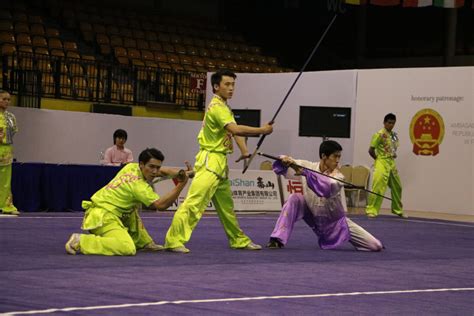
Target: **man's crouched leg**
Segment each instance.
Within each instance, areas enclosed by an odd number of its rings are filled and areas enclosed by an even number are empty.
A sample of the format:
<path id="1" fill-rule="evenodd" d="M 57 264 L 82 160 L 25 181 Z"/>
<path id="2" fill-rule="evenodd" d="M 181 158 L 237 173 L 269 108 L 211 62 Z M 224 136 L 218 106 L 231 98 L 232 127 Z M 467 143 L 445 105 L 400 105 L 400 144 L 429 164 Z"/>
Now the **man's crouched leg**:
<path id="1" fill-rule="evenodd" d="M 115 255 L 126 256 L 131 256 L 136 254 L 136 248 L 132 239 L 126 230 L 114 230 L 108 232 L 103 235 L 85 234 L 82 235 L 80 241 L 80 250 L 82 254 L 89 255 L 104 255 L 111 256 Z"/>

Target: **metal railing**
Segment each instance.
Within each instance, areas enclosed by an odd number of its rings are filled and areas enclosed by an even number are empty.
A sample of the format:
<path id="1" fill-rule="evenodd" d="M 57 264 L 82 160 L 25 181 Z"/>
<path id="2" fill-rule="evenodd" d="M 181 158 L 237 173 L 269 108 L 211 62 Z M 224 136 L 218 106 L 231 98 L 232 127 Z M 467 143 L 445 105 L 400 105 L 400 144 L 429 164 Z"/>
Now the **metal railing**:
<path id="1" fill-rule="evenodd" d="M 7 56 L 2 56 L 2 88 L 14 94 L 18 94 L 20 106 L 27 106 L 40 107 L 41 97 L 47 97 L 88 101 L 96 103 L 112 103 L 136 105 L 163 103 L 174 105 L 188 109 L 204 110 L 204 89 L 195 86 L 196 78 L 205 83 L 205 73 L 196 73 L 159 68 L 133 65 L 120 65 L 104 61 L 98 61 L 33 54 L 20 52 Z"/>

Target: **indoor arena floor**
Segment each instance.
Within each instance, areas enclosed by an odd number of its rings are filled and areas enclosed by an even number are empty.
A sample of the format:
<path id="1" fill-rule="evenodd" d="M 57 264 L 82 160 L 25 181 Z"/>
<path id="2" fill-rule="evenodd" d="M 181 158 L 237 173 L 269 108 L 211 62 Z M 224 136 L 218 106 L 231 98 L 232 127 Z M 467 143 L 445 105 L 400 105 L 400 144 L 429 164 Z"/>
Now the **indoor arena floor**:
<path id="1" fill-rule="evenodd" d="M 349 243 L 338 250 L 320 250 L 314 233 L 302 222 L 297 223 L 292 237 L 285 248 L 250 251 L 230 249 L 220 222 L 215 214 L 206 214 L 197 226 L 187 247 L 192 251 L 187 255 L 167 252 L 139 253 L 134 257 L 74 256 L 65 254 L 64 245 L 71 233 L 79 231 L 83 213 L 24 213 L 17 217 L 0 217 L 0 224 L 0 281 L 0 313 L 7 315 L 40 314 L 113 315 L 145 315 L 149 314 L 172 315 L 371 315 L 474 315 L 474 223 L 411 217 L 407 219 L 384 215 L 372 220 L 360 215 L 349 216 L 383 242 L 387 249 L 379 253 L 357 252 Z M 257 243 L 265 245 L 277 218 L 277 213 L 251 214 L 238 213 L 239 221 L 243 230 Z M 143 222 L 156 243 L 162 244 L 173 213 L 169 212 L 157 213 L 142 213 Z"/>

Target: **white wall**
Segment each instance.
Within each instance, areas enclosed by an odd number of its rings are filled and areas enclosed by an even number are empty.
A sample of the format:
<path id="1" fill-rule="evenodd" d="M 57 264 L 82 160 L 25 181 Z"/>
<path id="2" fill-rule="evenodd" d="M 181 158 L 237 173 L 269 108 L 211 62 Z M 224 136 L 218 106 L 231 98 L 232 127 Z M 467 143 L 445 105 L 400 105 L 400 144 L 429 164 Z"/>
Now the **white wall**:
<path id="1" fill-rule="evenodd" d="M 13 107 L 9 108 L 16 116 L 20 131 L 15 135 L 14 142 L 15 157 L 18 161 L 29 162 L 67 163 L 88 164 L 98 164 L 100 152 L 113 145 L 113 132 L 119 128 L 125 129 L 129 135 L 126 147 L 131 149 L 137 162 L 140 152 L 147 147 L 156 147 L 164 153 L 166 165 L 182 165 L 184 160 L 193 161 L 198 148 L 196 140 L 196 136 L 202 123 L 197 121 L 131 117 L 116 115 L 33 109 Z"/>
<path id="2" fill-rule="evenodd" d="M 474 215 L 474 190 L 473 186 L 474 146 L 474 87 L 473 83 L 474 67 L 451 68 L 388 69 L 380 70 L 359 70 L 355 127 L 354 152 L 354 162 L 371 166 L 372 161 L 367 152 L 372 135 L 383 126 L 383 117 L 390 112 L 397 114 L 397 122 L 394 130 L 398 132 L 400 141 L 397 162 L 399 172 L 403 185 L 403 202 L 406 210 L 428 210 L 432 211 Z M 427 107 L 438 112 L 444 121 L 445 131 L 438 155 L 433 156 L 422 156 L 413 154 L 413 145 L 410 139 L 410 122 L 418 111 Z M 458 97 L 458 101 L 440 100 L 444 97 Z M 466 123 L 468 127 L 454 127 L 458 123 Z M 389 208 L 389 203 L 385 202 L 384 206 Z M 424 100 L 418 97 L 429 97 Z"/>

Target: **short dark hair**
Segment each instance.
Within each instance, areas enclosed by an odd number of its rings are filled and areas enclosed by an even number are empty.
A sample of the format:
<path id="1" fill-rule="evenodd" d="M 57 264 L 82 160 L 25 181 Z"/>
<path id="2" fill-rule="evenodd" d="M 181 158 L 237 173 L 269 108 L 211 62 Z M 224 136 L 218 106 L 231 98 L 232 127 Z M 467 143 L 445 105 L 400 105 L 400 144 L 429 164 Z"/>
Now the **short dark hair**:
<path id="1" fill-rule="evenodd" d="M 126 141 L 128 136 L 126 131 L 122 129 L 118 129 L 114 132 L 113 137 L 113 141 L 115 145 L 115 142 L 116 138 L 124 138 Z"/>
<path id="2" fill-rule="evenodd" d="M 396 115 L 392 113 L 388 113 L 384 118 L 384 123 L 385 123 L 390 120 L 392 120 L 396 121 Z"/>
<path id="3" fill-rule="evenodd" d="M 139 163 L 143 163 L 146 164 L 149 160 L 153 158 L 162 161 L 164 161 L 165 158 L 161 151 L 160 151 L 155 148 L 147 148 L 141 152 L 139 156 Z"/>
<path id="4" fill-rule="evenodd" d="M 342 151 L 342 147 L 338 142 L 331 140 L 326 140 L 321 143 L 319 150 L 319 157 L 322 158 L 323 154 L 327 156 L 325 157 L 329 157 L 332 154 L 339 151 Z"/>
<path id="5" fill-rule="evenodd" d="M 221 69 L 212 74 L 211 79 L 211 84 L 213 92 L 215 92 L 214 85 L 219 85 L 222 80 L 223 75 L 224 76 L 228 76 L 233 78 L 234 80 L 237 77 L 235 73 L 227 69 Z"/>

